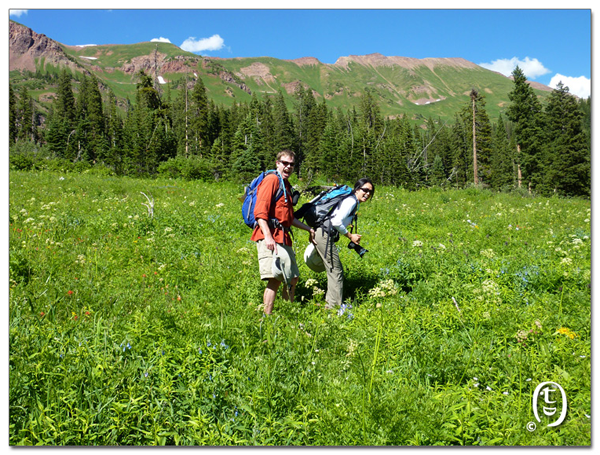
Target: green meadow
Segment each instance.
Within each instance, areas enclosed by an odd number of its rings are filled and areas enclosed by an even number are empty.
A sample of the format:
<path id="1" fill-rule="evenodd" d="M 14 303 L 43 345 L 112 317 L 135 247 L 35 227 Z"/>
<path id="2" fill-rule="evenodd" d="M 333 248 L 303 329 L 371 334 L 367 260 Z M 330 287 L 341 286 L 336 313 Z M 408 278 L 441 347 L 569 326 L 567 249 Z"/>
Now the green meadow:
<path id="1" fill-rule="evenodd" d="M 409 191 L 377 186 L 374 199 L 360 206 L 358 228 L 368 252 L 361 258 L 339 241 L 340 254 L 346 270 L 347 304 L 337 312 L 322 308 L 326 277 L 309 270 L 300 258 L 309 239 L 304 231 L 294 231 L 301 276 L 294 304 L 277 298 L 273 315 L 265 317 L 261 308 L 264 285 L 259 278 L 255 247 L 240 215 L 243 185 L 162 179 L 132 179 L 91 173 L 10 172 L 9 399 L 9 441 L 11 445 L 380 446 L 476 445 L 481 446 L 591 446 L 591 208 L 589 200 L 533 197 L 523 194 L 500 194 L 481 189 Z M 536 385 L 549 381 L 559 384 L 566 393 L 568 411 L 561 425 L 549 426 L 556 416 L 535 418 L 532 399 Z"/>

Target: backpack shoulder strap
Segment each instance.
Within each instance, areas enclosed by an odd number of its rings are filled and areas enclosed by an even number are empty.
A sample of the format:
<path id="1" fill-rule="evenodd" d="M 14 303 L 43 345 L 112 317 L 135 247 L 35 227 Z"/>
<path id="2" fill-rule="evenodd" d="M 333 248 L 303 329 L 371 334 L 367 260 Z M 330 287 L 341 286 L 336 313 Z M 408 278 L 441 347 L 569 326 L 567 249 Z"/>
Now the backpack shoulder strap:
<path id="1" fill-rule="evenodd" d="M 285 201 L 287 202 L 287 192 L 285 184 L 282 177 L 277 170 L 269 170 L 265 171 L 265 177 L 270 174 L 275 174 L 277 177 L 279 181 L 279 187 L 274 197 L 273 202 L 275 202 L 280 199 L 282 195 L 285 197 Z"/>

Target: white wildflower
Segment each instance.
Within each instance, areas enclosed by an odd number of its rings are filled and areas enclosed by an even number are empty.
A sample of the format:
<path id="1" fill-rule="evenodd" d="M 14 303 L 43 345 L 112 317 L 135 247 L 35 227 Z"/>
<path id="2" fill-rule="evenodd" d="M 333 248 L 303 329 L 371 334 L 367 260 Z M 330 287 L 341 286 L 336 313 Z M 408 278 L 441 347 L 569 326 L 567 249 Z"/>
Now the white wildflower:
<path id="1" fill-rule="evenodd" d="M 318 284 L 318 281 L 316 279 L 310 278 L 306 281 L 305 286 L 308 287 L 314 286 Z"/>

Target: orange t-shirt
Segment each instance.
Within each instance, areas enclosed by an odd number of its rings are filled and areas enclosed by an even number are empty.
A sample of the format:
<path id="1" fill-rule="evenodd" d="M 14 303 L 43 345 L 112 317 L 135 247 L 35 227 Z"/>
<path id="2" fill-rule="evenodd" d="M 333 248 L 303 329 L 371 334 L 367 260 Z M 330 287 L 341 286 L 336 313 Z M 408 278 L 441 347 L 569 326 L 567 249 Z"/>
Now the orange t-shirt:
<path id="1" fill-rule="evenodd" d="M 267 220 L 275 218 L 286 228 L 290 228 L 294 219 L 294 213 L 292 201 L 292 188 L 288 181 L 284 180 L 286 195 L 282 195 L 276 202 L 273 208 L 273 201 L 276 194 L 279 189 L 280 183 L 278 174 L 268 174 L 263 180 L 258 188 L 254 213 L 256 219 L 262 219 Z M 289 246 L 293 245 L 289 233 L 281 229 L 271 229 L 270 230 L 275 242 Z M 257 225 L 254 229 L 251 239 L 253 241 L 257 241 L 265 238 L 259 225 Z"/>

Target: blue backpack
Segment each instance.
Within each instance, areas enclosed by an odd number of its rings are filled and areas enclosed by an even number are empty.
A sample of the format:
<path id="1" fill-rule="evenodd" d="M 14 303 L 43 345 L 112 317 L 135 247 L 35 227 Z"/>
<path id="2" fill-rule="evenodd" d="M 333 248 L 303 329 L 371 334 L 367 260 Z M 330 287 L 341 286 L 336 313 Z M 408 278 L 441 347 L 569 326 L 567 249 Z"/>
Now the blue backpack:
<path id="1" fill-rule="evenodd" d="M 303 218 L 305 223 L 309 226 L 315 229 L 324 224 L 332 215 L 334 211 L 345 198 L 353 196 L 353 191 L 348 185 L 338 185 L 330 189 L 322 192 L 312 200 L 301 207 L 294 215 L 299 219 Z"/>
<path id="2" fill-rule="evenodd" d="M 244 222 L 247 226 L 253 229 L 257 226 L 257 222 L 254 216 L 254 211 L 256 204 L 256 198 L 259 185 L 268 174 L 276 173 L 278 177 L 280 185 L 273 202 L 275 202 L 280 199 L 282 195 L 286 195 L 286 202 L 287 200 L 285 186 L 283 179 L 276 170 L 268 170 L 263 172 L 248 185 L 245 190 L 245 196 L 242 207 L 242 214 Z"/>

